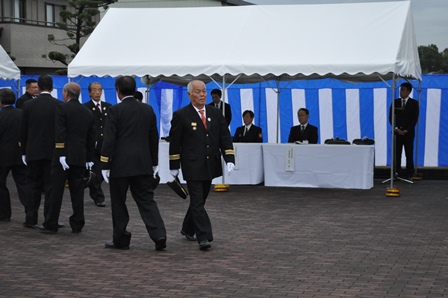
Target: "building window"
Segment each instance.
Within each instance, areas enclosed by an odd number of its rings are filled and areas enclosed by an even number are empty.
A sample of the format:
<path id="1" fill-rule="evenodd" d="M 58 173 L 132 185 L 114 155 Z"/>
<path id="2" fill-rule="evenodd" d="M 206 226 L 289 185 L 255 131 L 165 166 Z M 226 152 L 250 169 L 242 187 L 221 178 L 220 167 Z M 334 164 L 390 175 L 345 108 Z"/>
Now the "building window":
<path id="1" fill-rule="evenodd" d="M 65 10 L 65 6 L 58 5 L 46 3 L 46 18 L 47 26 L 50 26 L 55 27 L 57 22 L 62 22 L 65 21 L 61 18 L 60 13 L 63 10 Z"/>
<path id="2" fill-rule="evenodd" d="M 18 22 L 22 22 L 26 21 L 24 20 L 26 16 L 26 10 L 25 0 L 5 0 L 7 1 L 2 1 L 2 16 L 6 18 L 11 18 L 11 21 Z"/>

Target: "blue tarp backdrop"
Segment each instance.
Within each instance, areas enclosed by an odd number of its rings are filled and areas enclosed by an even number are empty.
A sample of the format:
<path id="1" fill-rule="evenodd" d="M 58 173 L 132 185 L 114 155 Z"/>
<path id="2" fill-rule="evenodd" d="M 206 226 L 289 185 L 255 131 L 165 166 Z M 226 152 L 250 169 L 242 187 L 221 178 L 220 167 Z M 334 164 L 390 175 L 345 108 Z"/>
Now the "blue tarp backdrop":
<path id="1" fill-rule="evenodd" d="M 242 112 L 247 109 L 253 110 L 255 114 L 255 124 L 262 128 L 264 142 L 273 143 L 277 142 L 286 143 L 291 126 L 298 124 L 297 110 L 302 107 L 308 108 L 310 112 L 309 122 L 319 127 L 319 143 L 324 143 L 325 139 L 337 137 L 351 141 L 356 138 L 368 137 L 375 139 L 375 166 L 390 166 L 391 126 L 388 121 L 389 108 L 392 101 L 392 90 L 385 82 L 365 83 L 351 83 L 330 79 L 282 82 L 279 89 L 279 102 L 280 112 L 278 118 L 277 92 L 275 82 L 251 84 L 233 84 L 227 90 L 226 101 L 230 103 L 233 115 L 230 130 L 233 136 L 237 127 L 242 125 Z M 418 124 L 418 145 L 414 148 L 418 153 L 418 166 L 437 167 L 448 165 L 448 75 L 424 75 L 421 83 L 420 102 L 420 116 Z M 186 87 L 160 82 L 152 87 L 149 98 L 149 103 L 154 109 L 159 120 L 160 137 L 168 136 L 172 112 L 189 103 Z M 80 84 L 82 88 L 81 102 L 89 101 L 88 85 L 95 80 L 103 85 L 104 100 L 115 105 L 118 101 L 115 92 L 113 78 L 84 77 L 71 80 Z M 69 81 L 66 76 L 53 76 L 55 90 L 53 95 L 62 99 L 62 86 Z M 25 91 L 25 80 L 39 77 L 23 75 L 21 79 L 20 95 Z M 418 99 L 418 81 L 411 81 L 414 87 L 411 97 Z M 145 95 L 147 87 L 137 78 L 137 88 Z M 219 87 L 214 82 L 207 84 L 208 92 Z M 9 82 L 0 82 L 1 87 L 10 87 Z M 395 92 L 395 96 L 399 96 L 398 87 Z M 206 102 L 212 102 L 209 94 Z M 276 127 L 279 119 L 280 129 Z"/>

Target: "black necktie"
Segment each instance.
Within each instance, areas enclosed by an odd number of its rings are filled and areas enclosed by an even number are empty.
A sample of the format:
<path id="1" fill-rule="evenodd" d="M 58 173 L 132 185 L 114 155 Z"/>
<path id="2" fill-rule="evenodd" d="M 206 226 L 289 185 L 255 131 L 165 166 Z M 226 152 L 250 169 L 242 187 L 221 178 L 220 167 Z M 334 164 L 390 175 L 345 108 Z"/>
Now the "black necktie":
<path id="1" fill-rule="evenodd" d="M 301 132 L 303 135 L 305 128 L 305 126 L 303 125 L 301 125 Z"/>
<path id="2" fill-rule="evenodd" d="M 405 108 L 406 102 L 406 101 L 404 98 L 402 101 L 402 108 Z"/>

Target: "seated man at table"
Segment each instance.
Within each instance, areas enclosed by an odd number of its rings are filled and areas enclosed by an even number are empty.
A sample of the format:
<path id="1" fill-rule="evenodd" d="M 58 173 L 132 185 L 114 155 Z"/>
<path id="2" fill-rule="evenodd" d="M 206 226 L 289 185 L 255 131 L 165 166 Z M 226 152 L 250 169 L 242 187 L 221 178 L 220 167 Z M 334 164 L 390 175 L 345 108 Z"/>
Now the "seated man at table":
<path id="1" fill-rule="evenodd" d="M 253 125 L 254 113 L 250 110 L 244 111 L 242 116 L 244 124 L 243 126 L 237 128 L 235 134 L 233 138 L 233 142 L 259 143 L 263 141 L 262 134 L 262 130 L 260 127 Z"/>
<path id="2" fill-rule="evenodd" d="M 304 108 L 300 108 L 298 111 L 298 117 L 300 125 L 294 126 L 291 128 L 288 140 L 288 143 L 300 142 L 301 143 L 317 144 L 318 140 L 318 131 L 317 127 L 312 125 L 308 123 L 309 113 L 308 109 Z"/>

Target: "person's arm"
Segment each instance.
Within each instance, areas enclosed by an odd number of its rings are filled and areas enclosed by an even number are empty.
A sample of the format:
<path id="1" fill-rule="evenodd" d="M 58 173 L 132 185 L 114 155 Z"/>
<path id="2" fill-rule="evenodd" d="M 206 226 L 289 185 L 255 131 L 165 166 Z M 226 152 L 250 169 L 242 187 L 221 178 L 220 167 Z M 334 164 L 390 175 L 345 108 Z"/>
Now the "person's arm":
<path id="1" fill-rule="evenodd" d="M 288 139 L 288 143 L 294 143 L 295 141 L 294 134 L 293 129 L 294 131 L 294 127 L 291 127 Z"/>
<path id="2" fill-rule="evenodd" d="M 170 139 L 169 148 L 169 166 L 170 170 L 178 170 L 180 167 L 180 154 L 182 138 L 182 126 L 181 117 L 176 110 L 173 115 L 171 122 L 171 127 L 169 135 Z"/>
<path id="3" fill-rule="evenodd" d="M 318 128 L 314 126 L 311 127 L 309 127 L 313 129 L 310 132 L 310 136 L 309 140 L 308 140 L 310 144 L 317 144 L 318 142 Z"/>

